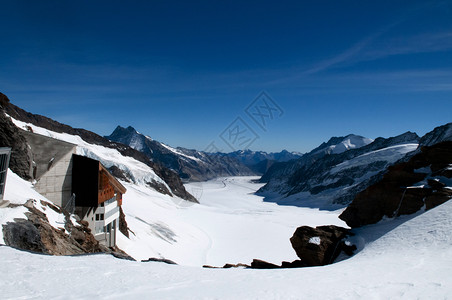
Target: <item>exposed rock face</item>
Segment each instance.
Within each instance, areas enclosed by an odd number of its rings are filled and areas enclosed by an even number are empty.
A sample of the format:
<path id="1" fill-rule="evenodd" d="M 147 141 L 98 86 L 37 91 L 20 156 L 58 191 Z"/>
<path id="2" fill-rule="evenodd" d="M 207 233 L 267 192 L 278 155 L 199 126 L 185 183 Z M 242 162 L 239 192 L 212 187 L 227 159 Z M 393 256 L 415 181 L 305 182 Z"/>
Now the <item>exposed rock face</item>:
<path id="1" fill-rule="evenodd" d="M 449 123 L 442 126 L 437 127 L 432 131 L 423 136 L 420 141 L 420 145 L 425 146 L 431 146 L 440 142 L 447 141 L 452 141 L 452 123 Z"/>
<path id="2" fill-rule="evenodd" d="M 353 246 L 347 246 L 343 240 L 348 236 L 352 235 L 349 230 L 338 226 L 328 225 L 330 226 L 320 226 L 315 228 L 304 226 L 298 228 L 290 240 L 300 260 L 299 265 L 310 266 L 321 266 L 333 263 L 334 261 L 342 251 L 350 255 L 353 251 Z"/>
<path id="3" fill-rule="evenodd" d="M 64 230 L 60 230 L 56 229 L 50 225 L 45 214 L 36 208 L 33 200 L 29 200 L 24 206 L 30 211 L 26 213 L 28 219 L 18 219 L 3 226 L 3 234 L 6 245 L 26 250 L 54 255 L 70 255 L 101 252 L 111 253 L 111 250 L 99 244 L 99 243 L 90 232 L 90 229 L 83 223 L 75 225 L 67 218 L 64 226 L 71 234 L 66 234 Z M 59 209 L 47 202 L 41 201 L 42 205 L 59 212 Z"/>
<path id="4" fill-rule="evenodd" d="M 304 155 L 298 160 L 280 163 L 275 163 L 262 177 L 260 181 L 268 183 L 258 191 L 259 194 L 276 193 L 286 197 L 304 192 L 302 199 L 307 199 L 317 201 L 319 207 L 326 206 L 333 204 L 346 205 L 350 203 L 358 193 L 380 179 L 387 167 L 398 160 L 404 157 L 407 153 L 416 149 L 419 138 L 415 133 L 408 132 L 389 139 L 379 138 L 369 144 L 349 149 L 337 146 L 338 142 L 347 138 L 335 138 Z M 333 152 L 338 148 L 345 151 L 337 153 Z M 285 203 L 282 197 L 281 204 Z"/>
<path id="5" fill-rule="evenodd" d="M 198 201 L 190 194 L 186 191 L 178 174 L 155 162 L 153 162 L 144 154 L 126 145 L 112 142 L 107 139 L 87 130 L 78 128 L 73 128 L 67 125 L 58 122 L 44 116 L 32 114 L 10 103 L 5 109 L 6 113 L 15 119 L 54 131 L 60 133 L 67 133 L 73 135 L 78 135 L 85 141 L 92 144 L 100 145 L 105 147 L 117 149 L 122 155 L 131 157 L 153 168 L 154 172 L 167 183 L 171 190 L 171 193 L 183 199 L 194 202 Z M 128 174 L 121 174 L 126 176 Z"/>
<path id="6" fill-rule="evenodd" d="M 5 107 L 9 104 L 10 101 L 7 96 L 0 92 L 0 109 L 4 108 Z"/>
<path id="7" fill-rule="evenodd" d="M 29 180 L 31 177 L 31 173 L 32 155 L 25 138 L 18 129 L 12 122 L 4 113 L 0 107 L 0 147 L 9 147 L 12 149 L 10 161 L 10 169 L 15 173 L 25 180 Z"/>
<path id="8" fill-rule="evenodd" d="M 125 235 L 125 236 L 129 238 L 129 232 L 128 225 L 126 221 L 125 215 L 121 206 L 119 208 L 120 213 L 119 220 L 119 231 Z"/>
<path id="9" fill-rule="evenodd" d="M 176 265 L 178 264 L 173 261 L 168 259 L 160 258 L 150 258 L 146 260 L 141 260 L 141 262 L 160 262 L 172 265 Z"/>
<path id="10" fill-rule="evenodd" d="M 279 266 L 262 260 L 256 259 L 254 259 L 251 264 L 251 268 L 256 269 L 271 269 L 282 268 Z"/>
<path id="11" fill-rule="evenodd" d="M 413 156 L 407 162 L 402 162 L 390 167 L 387 172 L 380 181 L 358 194 L 354 200 L 340 216 L 350 227 L 358 227 L 370 224 L 376 223 L 384 217 L 394 217 L 402 215 L 415 213 L 423 207 L 428 210 L 452 198 L 452 153 L 452 141 L 447 141 L 428 147 L 423 147 Z"/>

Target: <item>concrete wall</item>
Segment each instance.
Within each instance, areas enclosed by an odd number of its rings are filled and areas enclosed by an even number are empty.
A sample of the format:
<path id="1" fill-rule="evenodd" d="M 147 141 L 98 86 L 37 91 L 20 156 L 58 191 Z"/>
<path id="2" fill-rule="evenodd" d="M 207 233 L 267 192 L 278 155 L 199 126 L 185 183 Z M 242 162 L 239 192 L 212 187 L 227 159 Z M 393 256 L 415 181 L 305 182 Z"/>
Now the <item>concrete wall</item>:
<path id="1" fill-rule="evenodd" d="M 51 168 L 43 175 L 35 185 L 36 190 L 55 204 L 59 206 L 63 207 L 67 204 L 71 197 L 72 181 L 72 154 L 76 152 L 74 147 L 73 151 L 67 153 L 58 161 L 52 164 Z"/>

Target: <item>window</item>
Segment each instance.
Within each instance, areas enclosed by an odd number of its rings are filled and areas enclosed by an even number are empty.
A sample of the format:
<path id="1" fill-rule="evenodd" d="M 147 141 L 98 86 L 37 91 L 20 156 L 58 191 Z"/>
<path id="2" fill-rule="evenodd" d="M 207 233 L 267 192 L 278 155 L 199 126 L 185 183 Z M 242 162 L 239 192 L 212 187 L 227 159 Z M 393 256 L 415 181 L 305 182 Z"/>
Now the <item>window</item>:
<path id="1" fill-rule="evenodd" d="M 96 221 L 100 221 L 104 220 L 104 214 L 96 214 Z"/>

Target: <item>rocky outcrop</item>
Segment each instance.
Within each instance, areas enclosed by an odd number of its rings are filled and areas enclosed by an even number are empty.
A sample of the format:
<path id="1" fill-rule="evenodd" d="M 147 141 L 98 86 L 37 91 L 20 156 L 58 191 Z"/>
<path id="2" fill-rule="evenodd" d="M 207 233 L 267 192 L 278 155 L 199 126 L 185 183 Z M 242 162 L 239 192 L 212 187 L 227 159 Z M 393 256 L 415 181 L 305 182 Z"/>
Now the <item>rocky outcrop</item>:
<path id="1" fill-rule="evenodd" d="M 78 224 L 73 224 L 66 213 L 64 228 L 58 229 L 51 226 L 46 215 L 35 207 L 37 204 L 36 200 L 29 200 L 24 206 L 29 210 L 26 214 L 27 219 L 17 219 L 13 222 L 8 222 L 2 227 L 5 244 L 9 246 L 25 250 L 47 254 L 56 255 L 70 255 L 105 252 L 109 253 L 113 251 L 99 244 L 90 231 L 86 223 L 82 221 Z M 40 201 L 40 204 L 47 209 L 51 209 L 58 213 L 62 213 L 56 206 L 44 201 Z M 71 233 L 66 234 L 66 230 Z"/>
<path id="2" fill-rule="evenodd" d="M 421 138 L 420 143 L 421 146 L 431 146 L 440 142 L 447 141 L 452 141 L 452 123 L 449 123 L 442 126 L 437 127 L 432 131 L 428 133 L 424 136 Z"/>
<path id="3" fill-rule="evenodd" d="M 7 106 L 10 102 L 9 98 L 7 96 L 0 92 L 0 109 L 2 109 Z"/>
<path id="4" fill-rule="evenodd" d="M 168 259 L 162 258 L 148 258 L 150 259 L 142 260 L 140 261 L 143 262 L 159 262 L 172 265 L 176 265 L 178 264 L 173 261 Z"/>
<path id="5" fill-rule="evenodd" d="M 119 231 L 125 235 L 125 236 L 129 238 L 129 230 L 128 225 L 126 220 L 125 215 L 123 211 L 122 206 L 119 206 L 119 210 L 120 214 L 119 219 Z"/>
<path id="6" fill-rule="evenodd" d="M 281 266 L 276 265 L 262 260 L 256 259 L 255 258 L 252 262 L 250 267 L 253 269 L 274 269 L 281 268 Z"/>
<path id="7" fill-rule="evenodd" d="M 445 202 L 452 198 L 452 141 L 447 141 L 430 146 L 421 147 L 419 151 L 406 162 L 402 162 L 390 167 L 387 172 L 380 181 L 359 193 L 353 201 L 340 216 L 350 227 L 358 227 L 370 224 L 376 223 L 386 216 L 390 218 L 417 212 L 423 207 L 427 210 Z"/>
<path id="8" fill-rule="evenodd" d="M 309 266 L 321 266 L 333 263 L 342 251 L 343 252 L 349 255 L 353 254 L 354 246 L 349 245 L 343 240 L 352 234 L 350 230 L 336 226 L 331 225 L 327 226 L 321 226 L 314 228 L 307 226 L 298 227 L 290 240 L 295 251 L 300 259 L 300 265 Z"/>
<path id="9" fill-rule="evenodd" d="M 32 154 L 30 149 L 25 138 L 20 131 L 4 113 L 0 107 L 0 147 L 9 147 L 12 149 L 10 161 L 10 165 L 9 166 L 11 170 L 22 178 L 27 180 L 31 179 L 32 158 Z"/>

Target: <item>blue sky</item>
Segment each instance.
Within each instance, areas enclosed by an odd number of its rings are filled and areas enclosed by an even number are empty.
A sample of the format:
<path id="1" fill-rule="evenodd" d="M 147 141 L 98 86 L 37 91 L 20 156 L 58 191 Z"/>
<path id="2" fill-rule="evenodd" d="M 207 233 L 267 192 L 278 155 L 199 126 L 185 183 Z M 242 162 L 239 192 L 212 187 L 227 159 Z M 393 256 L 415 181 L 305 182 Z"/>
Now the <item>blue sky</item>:
<path id="1" fill-rule="evenodd" d="M 141 132 L 170 145 L 204 150 L 212 141 L 219 150 L 230 151 L 242 145 L 231 143 L 231 130 L 248 131 L 254 142 L 241 144 L 255 150 L 278 151 L 285 149 L 303 152 L 308 151 L 331 137 L 353 133 L 372 138 L 393 136 L 409 130 L 422 135 L 436 127 L 452 120 L 452 1 L 132 1 L 17 1 L 3 1 L 0 16 L 0 89 L 17 105 L 31 112 L 45 115 L 72 126 L 85 128 L 103 135 L 109 135 L 117 125 L 134 127 Z M 261 116 L 246 113 L 263 106 L 259 96 L 263 90 L 271 99 L 268 103 L 277 105 L 281 111 L 261 111 Z"/>

